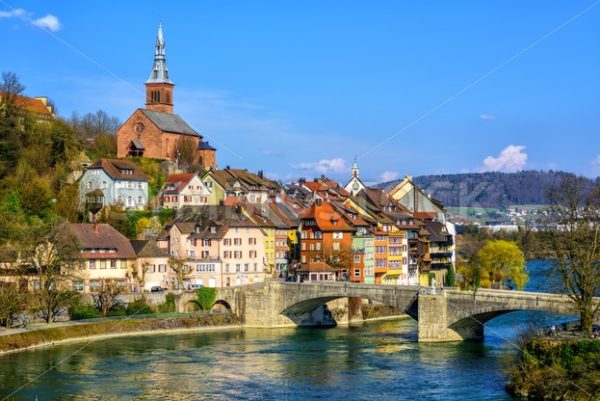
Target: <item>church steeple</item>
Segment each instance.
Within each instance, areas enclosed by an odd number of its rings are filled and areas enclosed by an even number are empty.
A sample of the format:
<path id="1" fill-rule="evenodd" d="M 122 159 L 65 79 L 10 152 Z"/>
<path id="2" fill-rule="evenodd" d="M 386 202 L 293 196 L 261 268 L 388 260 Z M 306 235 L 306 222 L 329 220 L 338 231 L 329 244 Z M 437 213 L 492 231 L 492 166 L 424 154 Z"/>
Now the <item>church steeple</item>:
<path id="1" fill-rule="evenodd" d="M 357 177 L 358 179 L 360 173 L 356 157 L 355 156 L 351 172 L 352 176 L 353 177 Z"/>
<path id="2" fill-rule="evenodd" d="M 152 70 L 148 79 L 145 84 L 146 86 L 146 108 L 155 111 L 173 113 L 173 90 L 174 84 L 170 79 L 166 61 L 165 44 L 162 27 L 162 24 L 159 24 L 158 31 L 156 39 L 154 59 Z"/>

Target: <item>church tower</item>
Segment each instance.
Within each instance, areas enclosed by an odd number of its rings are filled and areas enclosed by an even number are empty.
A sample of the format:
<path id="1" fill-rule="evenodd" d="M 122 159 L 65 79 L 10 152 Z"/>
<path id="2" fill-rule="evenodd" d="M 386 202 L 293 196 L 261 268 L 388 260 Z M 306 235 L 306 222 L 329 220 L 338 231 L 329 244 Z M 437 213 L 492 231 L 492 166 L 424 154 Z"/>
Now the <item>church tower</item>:
<path id="1" fill-rule="evenodd" d="M 351 172 L 352 177 L 354 177 L 358 178 L 360 173 L 356 157 L 355 157 Z"/>
<path id="2" fill-rule="evenodd" d="M 173 93 L 174 83 L 170 80 L 166 62 L 165 47 L 165 42 L 162 29 L 162 24 L 159 24 L 155 47 L 154 63 L 149 78 L 145 83 L 146 89 L 146 109 L 153 111 L 169 113 L 173 113 Z"/>

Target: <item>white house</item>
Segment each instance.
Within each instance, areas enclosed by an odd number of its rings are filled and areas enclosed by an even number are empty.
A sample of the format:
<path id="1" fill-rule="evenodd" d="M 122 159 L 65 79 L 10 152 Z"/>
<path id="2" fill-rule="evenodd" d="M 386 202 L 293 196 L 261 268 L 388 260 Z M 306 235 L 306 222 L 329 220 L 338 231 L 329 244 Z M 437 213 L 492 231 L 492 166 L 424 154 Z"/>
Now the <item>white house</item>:
<path id="1" fill-rule="evenodd" d="M 211 192 L 206 187 L 200 178 L 195 174 L 191 173 L 171 174 L 167 179 L 162 191 L 162 205 L 166 208 L 178 209 L 184 206 L 200 206 L 208 204 L 208 198 Z"/>

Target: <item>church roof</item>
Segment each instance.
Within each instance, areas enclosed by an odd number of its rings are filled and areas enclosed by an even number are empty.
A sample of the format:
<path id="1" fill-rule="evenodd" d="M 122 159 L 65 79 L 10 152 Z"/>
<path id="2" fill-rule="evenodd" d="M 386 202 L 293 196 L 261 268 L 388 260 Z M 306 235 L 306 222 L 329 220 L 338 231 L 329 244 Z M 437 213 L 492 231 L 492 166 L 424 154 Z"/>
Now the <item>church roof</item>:
<path id="1" fill-rule="evenodd" d="M 170 113 L 159 112 L 146 109 L 140 109 L 143 114 L 163 132 L 168 132 L 189 135 L 198 136 L 200 135 L 182 119 L 179 115 Z"/>
<path id="2" fill-rule="evenodd" d="M 210 145 L 209 145 L 208 141 L 200 141 L 198 145 L 198 149 L 203 150 L 212 150 L 216 151 L 216 148 L 215 148 Z"/>

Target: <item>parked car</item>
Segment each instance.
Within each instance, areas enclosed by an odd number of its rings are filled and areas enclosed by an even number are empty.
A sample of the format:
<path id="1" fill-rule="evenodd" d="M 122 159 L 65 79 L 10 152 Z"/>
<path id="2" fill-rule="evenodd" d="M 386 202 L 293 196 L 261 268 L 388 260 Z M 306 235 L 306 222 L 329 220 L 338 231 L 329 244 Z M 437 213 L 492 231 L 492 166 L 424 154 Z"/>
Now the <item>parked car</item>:
<path id="1" fill-rule="evenodd" d="M 150 291 L 153 293 L 158 292 L 162 292 L 165 290 L 162 287 L 158 286 L 152 286 Z"/>
<path id="2" fill-rule="evenodd" d="M 195 290 L 203 287 L 203 285 L 201 284 L 192 284 L 188 285 L 187 289 L 190 290 Z"/>

